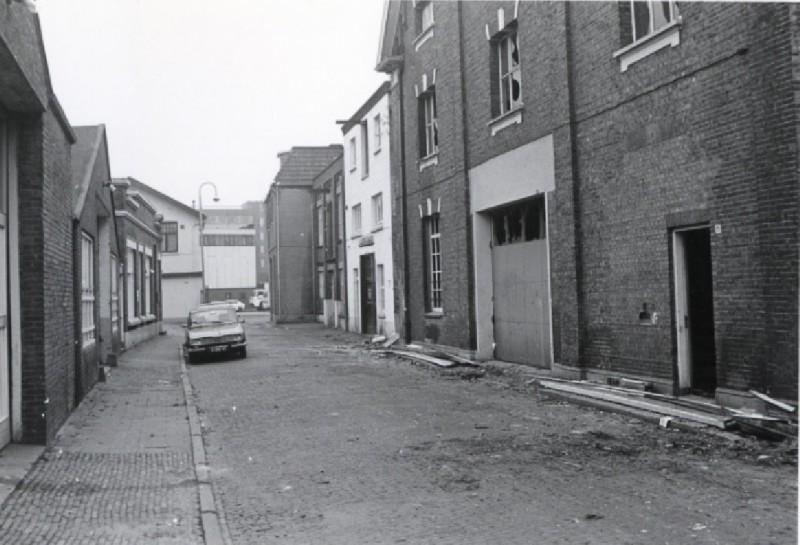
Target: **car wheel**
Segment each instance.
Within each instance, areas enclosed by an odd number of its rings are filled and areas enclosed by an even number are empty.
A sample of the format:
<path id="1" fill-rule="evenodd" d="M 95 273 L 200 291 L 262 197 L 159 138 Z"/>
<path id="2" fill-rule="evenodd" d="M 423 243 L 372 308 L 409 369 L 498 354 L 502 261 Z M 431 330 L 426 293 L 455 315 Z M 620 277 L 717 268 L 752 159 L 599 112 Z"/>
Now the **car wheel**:
<path id="1" fill-rule="evenodd" d="M 186 355 L 186 359 L 187 363 L 195 363 L 197 358 L 190 353 L 187 353 Z"/>
<path id="2" fill-rule="evenodd" d="M 241 359 L 245 359 L 247 356 L 247 351 L 246 347 L 242 347 L 239 352 L 239 356 Z"/>

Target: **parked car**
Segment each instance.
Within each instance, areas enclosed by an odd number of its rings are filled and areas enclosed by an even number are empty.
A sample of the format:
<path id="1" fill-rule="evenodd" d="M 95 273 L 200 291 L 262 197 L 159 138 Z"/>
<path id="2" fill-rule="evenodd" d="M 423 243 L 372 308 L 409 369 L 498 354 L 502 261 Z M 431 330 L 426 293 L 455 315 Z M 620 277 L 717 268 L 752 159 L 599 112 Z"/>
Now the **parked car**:
<path id="1" fill-rule="evenodd" d="M 258 310 L 268 310 L 270 307 L 270 300 L 269 293 L 268 289 L 255 289 L 252 296 L 249 301 L 252 306 Z"/>
<path id="2" fill-rule="evenodd" d="M 225 303 L 229 304 L 234 306 L 235 310 L 238 311 L 244 310 L 246 305 L 242 302 L 238 300 L 234 299 L 230 299 L 225 301 Z"/>
<path id="3" fill-rule="evenodd" d="M 246 358 L 246 335 L 241 321 L 232 305 L 202 305 L 189 313 L 186 329 L 184 352 L 187 359 L 190 363 L 196 360 L 197 356 L 208 354 L 233 354 L 242 358 Z"/>

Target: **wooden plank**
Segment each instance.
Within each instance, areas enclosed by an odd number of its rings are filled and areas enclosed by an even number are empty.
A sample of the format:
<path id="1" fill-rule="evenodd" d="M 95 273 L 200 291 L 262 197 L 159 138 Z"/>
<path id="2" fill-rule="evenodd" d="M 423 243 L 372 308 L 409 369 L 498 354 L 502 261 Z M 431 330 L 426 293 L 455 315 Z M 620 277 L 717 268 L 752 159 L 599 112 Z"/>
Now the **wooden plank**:
<path id="1" fill-rule="evenodd" d="M 759 399 L 786 412 L 792 413 L 796 412 L 797 409 L 793 406 L 787 404 L 774 399 L 766 395 L 761 393 L 754 390 L 749 390 L 750 393 Z"/>
<path id="2" fill-rule="evenodd" d="M 710 415 L 655 404 L 644 401 L 579 387 L 540 379 L 539 383 L 546 388 L 585 396 L 656 413 L 675 417 L 716 427 L 722 429 L 726 429 L 733 423 L 733 419 L 717 417 Z"/>
<path id="3" fill-rule="evenodd" d="M 419 353 L 410 352 L 398 350 L 390 350 L 389 352 L 410 358 L 434 364 L 441 367 L 451 367 L 456 365 L 456 363 L 452 361 L 442 359 L 429 356 Z"/>

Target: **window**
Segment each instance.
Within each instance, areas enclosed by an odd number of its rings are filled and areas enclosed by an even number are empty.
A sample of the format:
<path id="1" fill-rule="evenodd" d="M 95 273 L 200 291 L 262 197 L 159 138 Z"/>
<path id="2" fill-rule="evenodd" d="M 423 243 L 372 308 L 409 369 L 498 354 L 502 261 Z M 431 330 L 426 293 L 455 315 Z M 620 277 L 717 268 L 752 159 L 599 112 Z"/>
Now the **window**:
<path id="1" fill-rule="evenodd" d="M 119 278 L 119 267 L 117 255 L 111 255 L 111 315 L 112 331 L 114 332 L 118 331 L 119 323 L 119 296 L 118 292 Z"/>
<path id="2" fill-rule="evenodd" d="M 377 267 L 377 290 L 378 292 L 377 309 L 379 316 L 385 316 L 385 290 L 384 267 L 381 263 Z"/>
<path id="3" fill-rule="evenodd" d="M 336 283 L 335 280 L 335 268 L 329 267 L 326 272 L 325 281 L 325 299 L 331 300 L 334 299 L 334 291 Z"/>
<path id="4" fill-rule="evenodd" d="M 327 201 L 325 208 L 325 228 L 326 252 L 329 258 L 336 255 L 336 247 L 334 239 L 333 206 L 333 202 Z"/>
<path id="5" fill-rule="evenodd" d="M 679 14 L 677 6 L 673 0 L 634 0 L 629 2 L 630 20 L 631 27 L 630 28 L 631 35 L 629 40 L 634 42 L 642 39 L 649 35 L 658 31 L 677 19 Z"/>
<path id="6" fill-rule="evenodd" d="M 521 107 L 521 75 L 516 23 L 512 23 L 492 41 L 492 48 L 493 52 L 492 89 L 493 98 L 492 113 L 495 118 Z"/>
<path id="7" fill-rule="evenodd" d="M 522 242 L 546 239 L 546 222 L 544 198 L 539 197 L 522 203 L 504 207 L 492 213 L 493 237 L 493 243 L 498 246 Z"/>
<path id="8" fill-rule="evenodd" d="M 433 3 L 430 1 L 422 1 L 417 3 L 415 10 L 415 20 L 417 34 L 420 35 L 432 27 L 434 23 L 433 14 Z"/>
<path id="9" fill-rule="evenodd" d="M 425 243 L 426 265 L 426 310 L 430 312 L 442 313 L 442 272 L 441 239 L 439 225 L 439 215 L 435 214 L 425 218 Z"/>
<path id="10" fill-rule="evenodd" d="M 207 234 L 203 233 L 203 246 L 255 246 L 254 235 L 219 234 Z"/>
<path id="11" fill-rule="evenodd" d="M 324 243 L 324 211 L 321 199 L 318 199 L 316 204 L 317 210 L 317 247 L 323 247 Z"/>
<path id="12" fill-rule="evenodd" d="M 426 158 L 438 152 L 438 130 L 435 88 L 431 87 L 428 91 L 421 95 L 418 100 L 419 116 L 419 150 L 421 158 Z"/>
<path id="13" fill-rule="evenodd" d="M 368 125 L 366 119 L 360 123 L 361 133 L 361 175 L 362 179 L 368 177 L 369 173 L 369 144 Z"/>
<path id="14" fill-rule="evenodd" d="M 350 139 L 349 151 L 350 151 L 349 157 L 350 155 L 350 172 L 354 171 L 356 168 L 356 145 L 355 136 Z"/>
<path id="15" fill-rule="evenodd" d="M 345 230 L 344 219 L 345 212 L 344 209 L 344 200 L 342 190 L 341 174 L 337 174 L 335 184 L 336 189 L 337 209 L 338 240 L 343 240 Z"/>
<path id="16" fill-rule="evenodd" d="M 82 344 L 85 346 L 94 342 L 95 338 L 94 303 L 95 299 L 94 284 L 94 243 L 92 238 L 85 233 L 82 233 L 81 256 L 81 311 L 82 333 Z"/>
<path id="17" fill-rule="evenodd" d="M 336 300 L 341 301 L 345 292 L 346 286 L 345 284 L 346 280 L 343 266 L 340 265 L 338 268 L 338 280 L 336 294 Z"/>
<path id="18" fill-rule="evenodd" d="M 372 224 L 374 229 L 382 227 L 383 216 L 382 201 L 382 193 L 378 193 L 372 197 Z"/>
<path id="19" fill-rule="evenodd" d="M 352 226 L 353 236 L 359 236 L 361 233 L 361 207 L 360 203 L 352 206 Z"/>
<path id="20" fill-rule="evenodd" d="M 373 131 L 375 154 L 381 149 L 381 115 L 377 114 L 374 118 L 373 123 Z"/>
<path id="21" fill-rule="evenodd" d="M 132 249 L 127 249 L 126 258 L 126 299 L 127 317 L 129 321 L 138 315 L 136 284 L 136 252 Z"/>
<path id="22" fill-rule="evenodd" d="M 155 276 L 152 269 L 152 258 L 148 256 L 145 256 L 144 260 L 144 272 L 143 276 L 144 292 L 144 296 L 143 315 L 149 315 L 153 313 L 153 303 L 152 298 L 154 290 L 153 289 L 153 285 Z"/>
<path id="23" fill-rule="evenodd" d="M 173 253 L 178 251 L 178 222 L 166 222 L 162 224 L 162 232 L 161 251 L 165 253 Z"/>

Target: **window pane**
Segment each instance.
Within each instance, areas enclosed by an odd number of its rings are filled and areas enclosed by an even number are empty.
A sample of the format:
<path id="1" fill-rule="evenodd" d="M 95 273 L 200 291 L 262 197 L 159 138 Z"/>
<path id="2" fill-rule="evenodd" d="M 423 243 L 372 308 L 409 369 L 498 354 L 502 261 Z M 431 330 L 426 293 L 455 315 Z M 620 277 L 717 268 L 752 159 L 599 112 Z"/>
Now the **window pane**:
<path id="1" fill-rule="evenodd" d="M 663 0 L 659 1 L 657 0 L 652 3 L 654 22 L 654 30 L 657 30 L 663 27 L 671 21 L 670 6 L 669 0 Z"/>
<path id="2" fill-rule="evenodd" d="M 634 39 L 638 40 L 651 32 L 650 25 L 650 9 L 649 2 L 645 1 L 632 1 L 633 7 L 634 33 Z"/>

